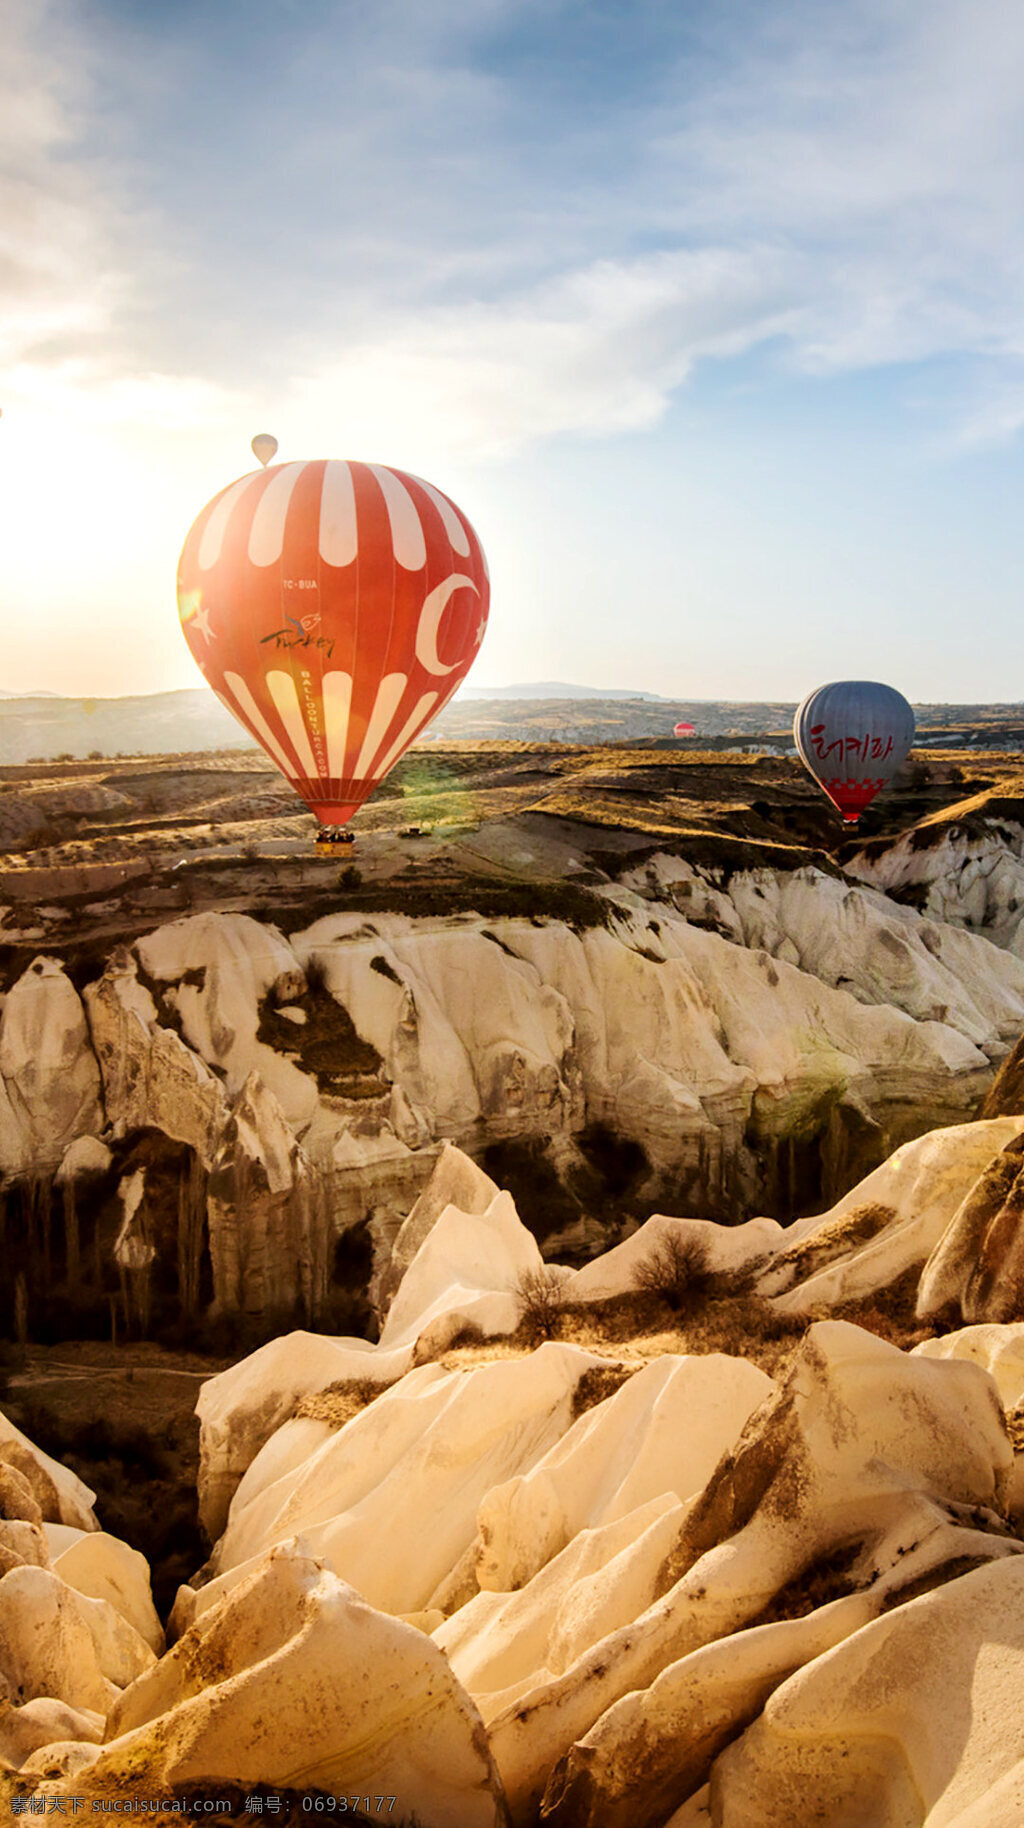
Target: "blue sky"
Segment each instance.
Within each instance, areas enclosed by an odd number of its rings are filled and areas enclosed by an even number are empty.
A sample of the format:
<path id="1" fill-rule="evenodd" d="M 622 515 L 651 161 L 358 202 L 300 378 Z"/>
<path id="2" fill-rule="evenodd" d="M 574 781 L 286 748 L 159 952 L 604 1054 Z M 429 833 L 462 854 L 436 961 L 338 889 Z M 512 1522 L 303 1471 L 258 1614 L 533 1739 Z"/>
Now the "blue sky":
<path id="1" fill-rule="evenodd" d="M 154 690 L 199 683 L 177 627 L 173 576 L 186 529 L 210 495 L 248 467 L 252 433 L 273 430 L 285 456 L 344 456 L 389 462 L 428 476 L 474 520 L 492 564 L 492 618 L 473 684 L 556 678 L 697 697 L 799 697 L 825 679 L 853 675 L 886 678 L 913 699 L 1024 699 L 1019 649 L 1024 462 L 1024 12 L 998 0 L 713 0 L 217 0 L 7 0 L 0 32 L 0 151 L 7 202 L 0 227 L 0 601 L 6 636 L 0 687 L 84 694 Z"/>

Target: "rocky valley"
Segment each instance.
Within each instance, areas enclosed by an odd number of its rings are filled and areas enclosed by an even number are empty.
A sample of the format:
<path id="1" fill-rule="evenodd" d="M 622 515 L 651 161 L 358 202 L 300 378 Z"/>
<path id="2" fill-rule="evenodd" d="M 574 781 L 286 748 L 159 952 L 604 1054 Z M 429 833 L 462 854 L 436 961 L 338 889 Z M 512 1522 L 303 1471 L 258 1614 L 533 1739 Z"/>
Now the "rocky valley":
<path id="1" fill-rule="evenodd" d="M 238 1814 L 269 1789 L 298 1815 L 347 1795 L 355 1813 L 417 1823 L 753 1828 L 792 1819 L 868 1828 L 1019 1823 L 1024 1805 L 1017 1648 L 1023 1640 L 1024 1299 L 1021 1294 L 1024 978 L 1024 778 L 1012 756 L 982 748 L 929 750 L 851 840 L 788 757 L 500 743 L 415 751 L 364 813 L 346 861 L 309 856 L 308 821 L 257 758 L 240 755 L 7 767 L 0 785 L 0 1177 L 9 1386 L 0 1427 L 0 1775 L 11 1799 L 211 1796 Z M 107 1522 L 74 1435 L 38 1404 L 46 1350 L 90 1372 L 85 1341 L 136 1368 L 194 1380 L 198 1522 L 155 1568 Z"/>

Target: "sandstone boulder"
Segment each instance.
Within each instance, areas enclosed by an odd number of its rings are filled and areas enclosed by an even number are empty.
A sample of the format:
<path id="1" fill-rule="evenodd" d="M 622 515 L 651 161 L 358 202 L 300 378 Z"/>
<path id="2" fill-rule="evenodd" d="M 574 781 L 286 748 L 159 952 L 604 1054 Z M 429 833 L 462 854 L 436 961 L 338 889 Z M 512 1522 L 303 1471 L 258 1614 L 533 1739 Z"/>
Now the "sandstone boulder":
<path id="1" fill-rule="evenodd" d="M 38 956 L 10 989 L 0 1013 L 0 1176 L 40 1175 L 55 1171 L 73 1139 L 102 1127 L 100 1076 L 80 998 L 57 959 Z"/>
<path id="2" fill-rule="evenodd" d="M 19 1768 L 32 1753 L 61 1741 L 92 1742 L 98 1744 L 103 1738 L 104 1716 L 97 1711 L 71 1707 L 51 1697 L 38 1697 L 16 1707 L 9 1702 L 0 1703 L 0 1757 Z"/>
<path id="3" fill-rule="evenodd" d="M 528 1822 L 559 1758 L 592 1729 L 605 1711 L 633 1689 L 646 1689 L 665 1667 L 754 1622 L 789 1584 L 843 1549 L 851 1563 L 860 1556 L 852 1585 L 867 1585 L 914 1553 L 919 1568 L 956 1560 L 966 1524 L 980 1554 L 1017 1554 L 1020 1546 L 992 1511 L 1008 1481 L 1012 1458 L 992 1380 L 976 1365 L 914 1359 L 846 1322 L 822 1322 L 812 1326 L 781 1389 L 754 1412 L 733 1453 L 726 1455 L 683 1523 L 660 1572 L 658 1593 L 641 1617 L 601 1639 L 554 1679 L 541 1681 L 488 1724 L 515 1821 Z M 835 1598 L 849 1590 L 844 1580 L 832 1578 Z M 977 1523 L 978 1507 L 985 1507 L 989 1522 Z"/>
<path id="4" fill-rule="evenodd" d="M 26 1565 L 12 1569 L 0 1579 L 0 1669 L 7 1680 L 13 1699 L 28 1700 L 46 1696 L 66 1702 L 70 1707 L 90 1709 L 106 1714 L 118 1693 L 155 1661 L 154 1653 L 128 1624 L 104 1601 L 82 1597 L 50 1570 Z"/>
<path id="5" fill-rule="evenodd" d="M 105 1532 L 82 1534 L 73 1543 L 53 1555 L 52 1571 L 71 1588 L 88 1598 L 107 1602 L 159 1657 L 165 1648 L 164 1635 L 152 1599 L 149 1566 L 144 1556 L 125 1542 Z"/>
<path id="6" fill-rule="evenodd" d="M 872 1824 L 872 1828 L 924 1828 L 924 1824 L 1012 1828 L 1019 1822 L 1024 1766 L 1024 1722 L 1019 1705 L 1019 1674 L 1024 1646 L 1024 1563 L 1016 1556 L 975 1570 L 889 1613 L 795 1674 L 775 1692 L 757 1723 L 718 1759 L 711 1776 L 710 1807 L 717 1828 L 774 1828 L 782 1820 Z"/>
<path id="7" fill-rule="evenodd" d="M 6 1416 L 0 1413 L 0 1461 L 15 1469 L 28 1484 L 44 1522 L 65 1524 L 86 1531 L 97 1531 L 100 1526 L 93 1510 L 95 1495 L 73 1471 L 44 1453 L 12 1424 Z"/>
<path id="8" fill-rule="evenodd" d="M 713 1353 L 696 1356 L 665 1355 L 647 1363 L 614 1394 L 578 1418 L 562 1439 L 525 1473 L 489 1491 L 479 1509 L 477 1576 L 481 1589 L 506 1592 L 522 1586 L 580 1530 L 611 1522 L 661 1494 L 687 1500 L 701 1490 L 723 1454 L 731 1450 L 753 1411 L 775 1390 L 771 1378 L 744 1360 Z"/>
<path id="9" fill-rule="evenodd" d="M 929 1132 L 901 1146 L 875 1171 L 844 1195 L 829 1212 L 812 1224 L 802 1222 L 796 1241 L 779 1249 L 757 1281 L 760 1292 L 778 1297 L 778 1306 L 785 1312 L 799 1313 L 868 1295 L 889 1286 L 909 1269 L 925 1265 L 976 1182 L 997 1154 L 1024 1130 L 1024 1119 L 1011 1117 L 951 1126 Z"/>
<path id="10" fill-rule="evenodd" d="M 266 1556 L 247 1580 L 201 1617 L 159 1664 L 124 1695 L 111 1714 L 108 1743 L 78 1786 L 99 1796 L 127 1785 L 155 1792 L 204 1780 L 323 1790 L 330 1794 L 395 1796 L 395 1819 L 415 1817 L 426 1828 L 501 1828 L 507 1822 L 500 1785 L 478 1714 L 435 1645 L 424 1633 L 376 1611 L 320 1564 L 286 1549 Z"/>
<path id="11" fill-rule="evenodd" d="M 475 1162 L 449 1141 L 445 1139 L 429 1179 L 398 1231 L 393 1244 L 389 1263 L 380 1280 L 377 1302 L 382 1313 L 386 1313 L 401 1281 L 433 1226 L 447 1207 L 452 1206 L 465 1213 L 482 1217 L 500 1190 Z"/>
<path id="12" fill-rule="evenodd" d="M 337 1381 L 355 1377 L 385 1382 L 397 1373 L 385 1355 L 377 1353 L 369 1341 L 333 1339 L 323 1335 L 297 1331 L 279 1336 L 202 1384 L 196 1406 L 200 1427 L 199 1516 L 206 1533 L 213 1541 L 222 1533 L 231 1499 L 241 1478 L 267 1440 L 293 1412 L 304 1397 Z M 405 1369 L 410 1354 L 401 1353 L 401 1369 Z"/>
<path id="13" fill-rule="evenodd" d="M 544 1272 L 543 1260 L 534 1236 L 521 1223 L 510 1193 L 499 1192 L 480 1215 L 449 1206 L 440 1213 L 406 1271 L 381 1332 L 380 1347 L 385 1350 L 422 1342 L 421 1349 L 444 1349 L 442 1330 L 450 1337 L 465 1324 L 473 1323 L 489 1334 L 515 1331 L 523 1313 L 517 1291 L 524 1279 Z"/>
<path id="14" fill-rule="evenodd" d="M 1024 1136 L 1009 1138 L 1002 1150 L 981 1171 L 935 1245 L 922 1272 L 916 1304 L 918 1317 L 928 1320 L 955 1313 L 967 1323 L 1006 1322 L 1024 1317 L 1021 1293 L 1024 1268 Z"/>
<path id="15" fill-rule="evenodd" d="M 382 1610 L 404 1614 L 448 1605 L 468 1585 L 472 1592 L 477 1508 L 490 1487 L 533 1464 L 567 1430 L 578 1379 L 599 1360 L 573 1346 L 548 1343 L 525 1359 L 492 1361 L 462 1373 L 428 1365 L 411 1371 L 271 1484 L 264 1484 L 259 1456 L 235 1493 L 226 1531 L 214 1554 L 217 1574 L 298 1533 L 340 1575 Z M 264 1453 L 281 1454 L 281 1443 L 270 1443 Z"/>

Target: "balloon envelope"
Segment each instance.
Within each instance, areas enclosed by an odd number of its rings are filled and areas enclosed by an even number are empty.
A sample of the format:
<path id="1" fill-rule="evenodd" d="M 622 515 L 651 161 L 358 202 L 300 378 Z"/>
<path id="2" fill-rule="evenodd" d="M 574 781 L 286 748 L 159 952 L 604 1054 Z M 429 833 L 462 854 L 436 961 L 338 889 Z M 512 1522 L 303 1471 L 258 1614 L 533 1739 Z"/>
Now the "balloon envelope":
<path id="1" fill-rule="evenodd" d="M 472 526 L 446 495 L 420 479 L 379 465 L 322 460 L 284 464 L 243 476 L 210 502 L 190 528 L 178 565 L 178 604 L 185 639 L 207 682 L 280 769 L 322 824 L 343 826 L 462 683 L 480 647 L 487 621 L 489 586 L 485 557 Z"/>
<path id="2" fill-rule="evenodd" d="M 278 450 L 278 440 L 271 434 L 264 433 L 255 435 L 251 442 L 251 448 L 261 465 L 267 466 Z"/>
<path id="3" fill-rule="evenodd" d="M 874 798 L 889 784 L 912 747 L 916 722 L 909 702 L 894 688 L 878 682 L 846 681 L 827 684 L 812 692 L 799 707 L 794 722 L 794 737 L 800 758 L 848 823 L 854 823 Z"/>
<path id="4" fill-rule="evenodd" d="M 695 728 L 692 724 L 685 722 L 675 724 L 673 734 L 677 736 L 691 735 L 695 733 Z"/>

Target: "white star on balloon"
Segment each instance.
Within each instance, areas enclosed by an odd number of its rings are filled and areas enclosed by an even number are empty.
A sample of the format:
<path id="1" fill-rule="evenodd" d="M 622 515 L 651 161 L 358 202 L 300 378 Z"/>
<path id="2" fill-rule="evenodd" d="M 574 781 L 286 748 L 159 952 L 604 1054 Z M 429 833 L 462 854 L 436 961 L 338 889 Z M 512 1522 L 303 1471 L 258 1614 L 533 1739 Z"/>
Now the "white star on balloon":
<path id="1" fill-rule="evenodd" d="M 209 625 L 209 608 L 205 606 L 197 611 L 193 620 L 197 633 L 201 633 L 208 641 L 217 637 L 214 631 Z"/>
<path id="2" fill-rule="evenodd" d="M 476 627 L 474 638 L 474 645 L 478 646 L 482 640 L 486 625 L 485 618 L 481 616 Z"/>

